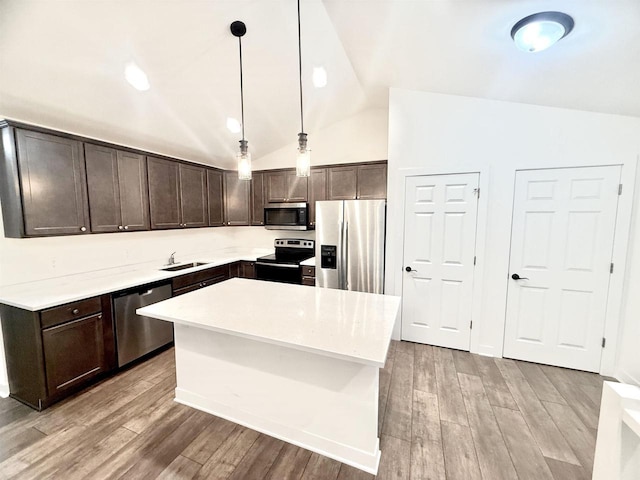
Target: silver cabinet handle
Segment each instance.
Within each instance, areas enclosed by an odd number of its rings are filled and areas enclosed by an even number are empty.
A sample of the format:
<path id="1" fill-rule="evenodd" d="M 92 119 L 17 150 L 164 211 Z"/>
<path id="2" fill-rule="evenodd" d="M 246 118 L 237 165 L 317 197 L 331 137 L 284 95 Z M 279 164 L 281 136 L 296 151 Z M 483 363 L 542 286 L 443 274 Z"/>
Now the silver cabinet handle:
<path id="1" fill-rule="evenodd" d="M 79 309 L 77 308 L 76 308 L 72 310 L 72 314 L 77 315 L 79 313 Z"/>
<path id="2" fill-rule="evenodd" d="M 124 227 L 120 225 L 119 227 L 118 225 L 118 229 L 120 230 L 123 230 Z"/>
<path id="3" fill-rule="evenodd" d="M 129 228 L 128 224 L 127 226 L 124 226 L 125 231 L 126 230 L 130 229 Z"/>
<path id="4" fill-rule="evenodd" d="M 80 226 L 80 231 L 84 232 L 88 229 L 84 226 L 82 226 L 81 228 Z"/>

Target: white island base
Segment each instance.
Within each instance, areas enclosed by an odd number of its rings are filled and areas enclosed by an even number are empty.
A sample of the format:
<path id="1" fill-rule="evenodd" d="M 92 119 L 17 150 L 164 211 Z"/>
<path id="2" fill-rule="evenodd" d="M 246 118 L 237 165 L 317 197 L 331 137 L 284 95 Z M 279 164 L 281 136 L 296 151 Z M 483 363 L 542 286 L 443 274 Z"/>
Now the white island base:
<path id="1" fill-rule="evenodd" d="M 384 366 L 400 302 L 398 297 L 234 278 L 227 281 L 139 309 L 137 313 L 174 323 L 177 376 L 176 400 L 182 403 L 334 459 L 373 474 L 377 473 L 380 456 L 378 432 L 378 393 L 379 369 Z"/>
<path id="2" fill-rule="evenodd" d="M 378 367 L 353 362 L 184 325 L 175 324 L 175 334 L 177 378 L 176 401 L 231 421 L 347 464 L 373 474 L 377 473 L 380 456 L 378 433 Z"/>

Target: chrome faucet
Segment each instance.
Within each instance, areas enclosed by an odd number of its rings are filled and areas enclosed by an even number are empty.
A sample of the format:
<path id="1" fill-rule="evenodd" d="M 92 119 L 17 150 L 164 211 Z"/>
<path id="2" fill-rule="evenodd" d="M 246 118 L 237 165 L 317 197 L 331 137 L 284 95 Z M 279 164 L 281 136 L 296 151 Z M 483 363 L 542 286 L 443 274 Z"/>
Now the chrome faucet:
<path id="1" fill-rule="evenodd" d="M 175 258 L 175 253 L 177 252 L 173 252 L 170 256 L 168 260 L 168 264 L 166 265 L 174 265 L 176 263 Z"/>

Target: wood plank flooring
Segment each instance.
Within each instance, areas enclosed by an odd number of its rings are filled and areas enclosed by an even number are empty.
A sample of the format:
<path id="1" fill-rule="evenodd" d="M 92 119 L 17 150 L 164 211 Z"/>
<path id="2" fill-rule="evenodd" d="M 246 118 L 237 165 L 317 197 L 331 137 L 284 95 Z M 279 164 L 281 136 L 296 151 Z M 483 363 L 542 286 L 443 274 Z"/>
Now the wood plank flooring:
<path id="1" fill-rule="evenodd" d="M 591 477 L 603 376 L 505 359 L 495 359 L 447 349 L 404 342 L 393 342 L 387 364 L 381 372 L 379 422 L 382 455 L 378 479 L 438 480 L 509 479 L 587 480 Z M 0 479 L 123 479 L 344 480 L 373 479 L 371 475 L 322 456 L 174 402 L 175 372 L 173 350 L 169 350 L 40 413 L 10 399 L 0 399 Z"/>

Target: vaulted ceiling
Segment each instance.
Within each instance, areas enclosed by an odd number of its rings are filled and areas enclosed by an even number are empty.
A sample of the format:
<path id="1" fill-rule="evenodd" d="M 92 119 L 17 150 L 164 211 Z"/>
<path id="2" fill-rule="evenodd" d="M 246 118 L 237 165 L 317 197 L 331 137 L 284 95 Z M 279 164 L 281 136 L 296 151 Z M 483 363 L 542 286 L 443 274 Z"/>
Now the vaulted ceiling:
<path id="1" fill-rule="evenodd" d="M 239 136 L 226 129 L 226 117 L 240 117 L 237 39 L 228 32 L 231 21 L 245 21 L 248 31 L 243 40 L 246 132 L 255 159 L 296 140 L 299 124 L 296 0 L 0 0 L 0 115 L 223 167 L 232 167 Z M 312 132 L 369 107 L 386 106 L 389 86 L 603 112 L 640 116 L 640 3 L 636 0 L 516 0 L 374 0 L 302 0 L 302 20 L 305 103 L 305 131 Z M 576 30 L 556 47 L 535 55 L 517 51 L 509 37 L 510 26 L 527 14 L 547 10 L 562 10 L 576 18 Z M 147 74 L 152 88 L 145 92 L 136 91 L 123 79 L 124 66 L 134 60 Z M 313 66 L 324 66 L 328 74 L 328 86 L 315 89 L 310 80 Z"/>

